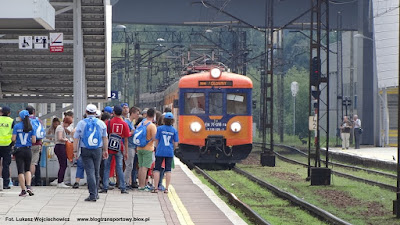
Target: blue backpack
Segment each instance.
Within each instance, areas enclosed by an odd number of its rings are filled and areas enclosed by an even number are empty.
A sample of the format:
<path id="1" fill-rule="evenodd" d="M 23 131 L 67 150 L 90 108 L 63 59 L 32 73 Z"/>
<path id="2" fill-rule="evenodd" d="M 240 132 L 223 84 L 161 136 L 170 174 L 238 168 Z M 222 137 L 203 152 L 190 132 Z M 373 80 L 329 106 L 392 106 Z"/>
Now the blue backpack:
<path id="1" fill-rule="evenodd" d="M 98 119 L 96 118 L 87 118 L 83 120 L 87 123 L 86 124 L 83 133 L 82 141 L 84 145 L 85 145 L 87 149 L 98 149 L 100 146 L 102 136 L 101 133 L 101 129 L 99 125 L 97 123 Z"/>
<path id="2" fill-rule="evenodd" d="M 41 139 L 45 138 L 45 134 L 46 134 L 43 126 L 38 118 L 37 117 L 35 118 L 31 118 L 31 122 L 33 129 L 35 132 L 35 134 L 36 138 L 40 140 Z"/>
<path id="3" fill-rule="evenodd" d="M 147 140 L 147 126 L 152 123 L 150 122 L 149 122 L 145 125 L 143 123 L 147 121 L 142 121 L 140 127 L 139 125 L 135 131 L 134 130 L 133 137 L 133 143 L 137 146 L 141 147 L 145 147 L 151 140 Z"/>

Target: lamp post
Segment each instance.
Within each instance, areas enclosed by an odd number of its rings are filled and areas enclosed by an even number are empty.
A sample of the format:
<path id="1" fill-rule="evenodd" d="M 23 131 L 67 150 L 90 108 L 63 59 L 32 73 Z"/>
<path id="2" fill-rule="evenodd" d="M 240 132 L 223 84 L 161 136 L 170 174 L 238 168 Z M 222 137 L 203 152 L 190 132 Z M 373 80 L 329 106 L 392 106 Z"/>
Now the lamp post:
<path id="1" fill-rule="evenodd" d="M 295 135 L 295 125 L 296 109 L 295 111 L 296 103 L 296 96 L 298 92 L 299 88 L 298 82 L 294 81 L 291 84 L 291 90 L 293 98 L 293 135 Z"/>

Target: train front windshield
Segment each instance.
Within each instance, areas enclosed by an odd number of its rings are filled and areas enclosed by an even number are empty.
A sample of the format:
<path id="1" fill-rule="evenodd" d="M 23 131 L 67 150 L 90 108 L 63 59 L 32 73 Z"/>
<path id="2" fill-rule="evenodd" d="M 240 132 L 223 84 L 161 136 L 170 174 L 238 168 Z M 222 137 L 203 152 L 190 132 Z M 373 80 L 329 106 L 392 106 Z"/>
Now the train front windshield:
<path id="1" fill-rule="evenodd" d="M 183 97 L 184 103 L 184 109 L 179 113 L 187 115 L 199 115 L 203 114 L 214 115 L 222 115 L 226 114 L 231 115 L 251 115 L 251 105 L 250 101 L 251 97 L 251 89 L 233 90 L 228 90 L 223 92 L 219 92 L 211 91 L 209 89 L 202 92 L 198 92 L 201 90 L 197 90 L 197 92 L 184 92 L 182 89 L 181 101 Z"/>

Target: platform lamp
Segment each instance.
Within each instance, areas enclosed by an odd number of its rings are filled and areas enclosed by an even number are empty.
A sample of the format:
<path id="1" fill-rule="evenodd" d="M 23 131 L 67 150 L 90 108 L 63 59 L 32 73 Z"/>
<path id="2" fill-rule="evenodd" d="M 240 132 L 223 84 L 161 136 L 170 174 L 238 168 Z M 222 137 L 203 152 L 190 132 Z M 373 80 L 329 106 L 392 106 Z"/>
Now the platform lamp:
<path id="1" fill-rule="evenodd" d="M 124 102 L 127 102 L 129 105 L 129 96 L 128 87 L 130 75 L 129 74 L 130 67 L 129 64 L 129 42 L 126 29 L 127 27 L 124 25 L 117 25 L 115 28 L 119 30 L 123 30 L 124 34 L 125 43 L 124 60 L 125 61 L 124 65 L 125 69 L 124 78 L 123 92 L 124 98 Z"/>

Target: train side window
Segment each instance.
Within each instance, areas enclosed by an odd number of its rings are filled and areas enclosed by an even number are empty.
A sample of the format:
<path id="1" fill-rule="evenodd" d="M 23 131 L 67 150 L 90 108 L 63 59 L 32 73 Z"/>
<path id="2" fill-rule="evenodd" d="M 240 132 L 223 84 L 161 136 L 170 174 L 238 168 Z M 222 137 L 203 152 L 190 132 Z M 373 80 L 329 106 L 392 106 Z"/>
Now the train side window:
<path id="1" fill-rule="evenodd" d="M 222 115 L 223 113 L 223 93 L 210 93 L 209 96 L 209 114 L 214 115 Z"/>
<path id="2" fill-rule="evenodd" d="M 247 95 L 244 93 L 234 93 L 230 94 L 227 94 L 227 114 L 236 114 L 240 115 L 247 114 Z"/>
<path id="3" fill-rule="evenodd" d="M 203 93 L 185 93 L 185 114 L 204 114 L 205 112 L 205 94 Z"/>

